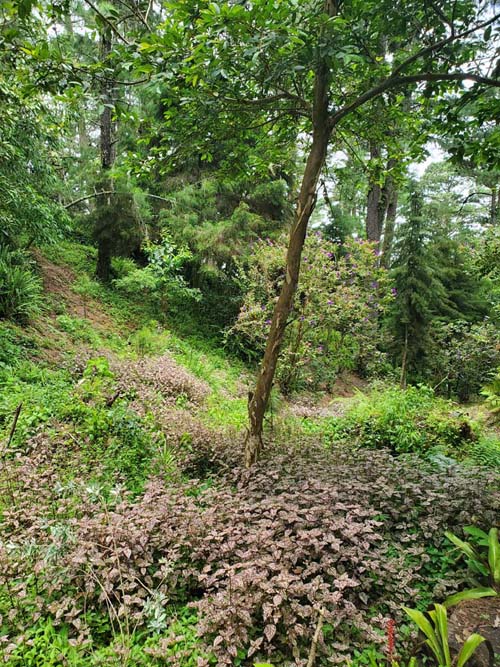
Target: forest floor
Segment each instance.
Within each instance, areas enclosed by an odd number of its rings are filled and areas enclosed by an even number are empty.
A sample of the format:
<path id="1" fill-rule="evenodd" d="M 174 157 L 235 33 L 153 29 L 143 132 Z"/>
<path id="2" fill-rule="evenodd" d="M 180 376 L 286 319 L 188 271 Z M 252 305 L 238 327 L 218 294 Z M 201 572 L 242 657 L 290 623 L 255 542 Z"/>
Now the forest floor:
<path id="1" fill-rule="evenodd" d="M 401 611 L 402 604 L 425 606 L 465 586 L 469 575 L 444 538 L 444 531 L 475 523 L 486 529 L 499 519 L 499 438 L 486 422 L 484 409 L 440 402 L 417 390 L 404 405 L 395 388 L 373 387 L 354 375 L 342 376 L 330 394 L 275 399 L 267 427 L 265 459 L 250 472 L 240 466 L 251 372 L 184 324 L 174 330 L 156 323 L 146 304 L 133 301 L 95 283 L 91 277 L 92 250 L 68 245 L 36 255 L 47 294 L 47 310 L 29 326 L 0 325 L 0 422 L 2 449 L 0 480 L 0 653 L 8 667 L 66 665 L 93 667 L 100 665 L 247 665 L 268 660 L 277 665 L 305 665 L 320 611 L 325 620 L 316 664 L 346 663 L 348 655 L 357 666 L 383 659 L 387 619 L 397 619 L 400 652 L 409 653 L 415 635 Z M 437 455 L 422 457 L 413 453 L 417 445 L 430 453 L 437 444 Z"/>

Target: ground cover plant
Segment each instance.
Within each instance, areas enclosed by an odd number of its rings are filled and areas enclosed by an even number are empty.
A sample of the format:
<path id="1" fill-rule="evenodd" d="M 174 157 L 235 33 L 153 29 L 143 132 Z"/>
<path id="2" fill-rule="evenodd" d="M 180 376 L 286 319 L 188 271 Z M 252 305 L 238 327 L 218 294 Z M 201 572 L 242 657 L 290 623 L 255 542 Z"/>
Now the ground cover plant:
<path id="1" fill-rule="evenodd" d="M 374 641 L 384 642 L 384 625 L 389 616 L 402 622 L 400 605 L 413 599 L 423 605 L 456 589 L 465 581 L 466 571 L 448 555 L 443 531 L 474 520 L 486 528 L 498 511 L 497 479 L 472 471 L 437 470 L 429 464 L 416 466 L 414 459 L 394 459 L 387 451 L 352 456 L 343 451 L 329 452 L 314 444 L 304 451 L 287 450 L 249 475 L 234 459 L 235 449 L 223 444 L 219 453 L 219 467 L 211 466 L 212 483 L 204 491 L 198 482 L 173 483 L 171 475 L 152 478 L 143 493 L 133 499 L 121 485 L 105 491 L 102 486 L 90 484 L 80 470 L 89 473 L 88 463 L 73 447 L 71 473 L 60 450 L 62 445 L 39 436 L 28 443 L 28 453 L 9 462 L 3 473 L 7 491 L 19 499 L 3 510 L 2 534 L 9 537 L 2 554 L 6 605 L 15 603 L 8 615 L 10 631 L 15 628 L 22 643 L 28 618 L 50 618 L 80 645 L 84 656 L 113 638 L 148 628 L 165 632 L 171 623 L 172 605 L 192 603 L 198 611 L 203 650 L 223 665 L 254 656 L 271 656 L 277 663 L 292 652 L 299 665 L 308 651 L 319 607 L 327 609 L 324 654 L 333 651 L 338 660 Z M 7 654 L 18 652 L 14 635 L 9 641 Z M 192 463 L 187 460 L 182 465 L 188 473 Z M 98 479 L 100 465 L 96 465 L 92 475 Z M 56 459 L 61 466 L 49 466 Z"/>
<path id="2" fill-rule="evenodd" d="M 8 666 L 63 660 L 76 666 L 151 664 L 251 664 L 256 660 L 272 660 L 273 664 L 306 664 L 320 609 L 326 614 L 317 652 L 318 664 L 349 659 L 360 665 L 384 655 L 388 618 L 398 625 L 398 650 L 407 655 L 412 649 L 412 630 L 401 606 L 417 604 L 421 610 L 468 586 L 467 568 L 453 556 L 444 532 L 473 523 L 487 530 L 499 510 L 496 473 L 421 458 L 430 451 L 426 439 L 445 448 L 461 445 L 462 414 L 451 418 L 449 403 L 434 398 L 428 389 L 374 389 L 371 398 L 356 399 L 344 417 L 319 422 L 307 419 L 289 429 L 279 416 L 268 434 L 275 439 L 268 458 L 249 472 L 243 467 L 237 430 L 245 413 L 245 397 L 235 397 L 242 374 L 208 346 L 198 348 L 150 320 L 113 350 L 106 346 L 112 337 L 78 338 L 79 351 L 68 356 L 58 369 L 37 364 L 37 338 L 27 339 L 13 329 L 6 329 L 6 351 L 23 342 L 35 361 L 7 354 L 2 369 L 2 411 L 4 439 L 9 435 L 16 406 L 23 404 L 13 436 L 2 458 L 2 653 Z M 53 329 L 76 343 L 66 320 L 56 316 Z M 426 438 L 415 440 L 416 428 Z"/>
<path id="3" fill-rule="evenodd" d="M 485 667 L 498 644 L 500 473 L 499 387 L 500 341 L 500 227 L 498 6 L 466 0 L 251 0 L 2 0 L 0 34 L 0 663 L 10 667 L 271 667 Z"/>

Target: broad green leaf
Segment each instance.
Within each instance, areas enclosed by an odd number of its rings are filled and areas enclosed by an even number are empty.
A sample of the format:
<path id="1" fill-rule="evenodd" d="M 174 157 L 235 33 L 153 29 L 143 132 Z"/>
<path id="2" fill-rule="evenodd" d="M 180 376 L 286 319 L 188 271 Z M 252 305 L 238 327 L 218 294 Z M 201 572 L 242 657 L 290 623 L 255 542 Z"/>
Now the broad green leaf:
<path id="1" fill-rule="evenodd" d="M 448 608 L 455 605 L 464 600 L 468 600 L 479 599 L 479 598 L 496 596 L 497 592 L 493 588 L 489 587 L 477 587 L 479 588 L 470 589 L 457 593 L 448 597 L 444 603 L 444 607 Z"/>
<path id="2" fill-rule="evenodd" d="M 470 544 L 462 540 L 455 535 L 449 531 L 445 531 L 445 536 L 454 544 L 464 553 L 471 559 L 478 560 L 479 556 Z"/>
<path id="3" fill-rule="evenodd" d="M 463 528 L 463 532 L 474 537 L 481 541 L 482 544 L 486 545 L 488 541 L 488 535 L 486 532 L 475 526 L 466 526 Z"/>
<path id="4" fill-rule="evenodd" d="M 481 643 L 485 641 L 485 638 L 478 634 L 474 633 L 466 640 L 462 647 L 458 656 L 457 663 L 457 667 L 463 667 L 467 662 L 478 647 Z"/>
<path id="5" fill-rule="evenodd" d="M 491 528 L 488 537 L 489 548 L 488 553 L 488 561 L 492 577 L 495 584 L 500 583 L 500 546 L 498 536 L 498 528 Z"/>
<path id="6" fill-rule="evenodd" d="M 447 612 L 445 607 L 440 604 L 435 604 L 435 625 L 438 631 L 438 637 L 440 641 L 446 665 L 451 665 L 451 659 L 448 641 L 448 631 Z"/>
<path id="7" fill-rule="evenodd" d="M 403 609 L 424 634 L 427 638 L 427 642 L 434 654 L 440 665 L 442 665 L 444 657 L 441 648 L 434 630 L 431 624 L 424 614 L 418 610 L 403 607 Z"/>

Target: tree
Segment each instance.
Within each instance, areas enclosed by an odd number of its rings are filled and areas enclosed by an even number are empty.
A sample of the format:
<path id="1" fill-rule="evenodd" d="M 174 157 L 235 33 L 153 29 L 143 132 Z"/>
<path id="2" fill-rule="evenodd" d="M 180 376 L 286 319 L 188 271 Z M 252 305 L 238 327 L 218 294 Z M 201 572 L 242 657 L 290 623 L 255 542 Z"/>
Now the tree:
<path id="1" fill-rule="evenodd" d="M 262 443 L 263 421 L 283 337 L 298 283 L 302 250 L 311 214 L 315 209 L 317 184 L 331 144 L 337 144 L 345 119 L 357 118 L 360 111 L 374 113 L 374 106 L 381 100 L 392 109 L 404 109 L 405 91 L 410 90 L 418 101 L 430 98 L 443 99 L 448 89 L 462 95 L 462 81 L 470 81 L 479 97 L 487 86 L 500 86 L 499 78 L 486 76 L 473 57 L 478 50 L 486 52 L 493 38 L 493 27 L 499 16 L 469 0 L 440 0 L 428 3 L 406 0 L 396 6 L 388 0 L 363 2 L 356 0 L 287 0 L 283 1 L 256 0 L 252 2 L 182 0 L 166 5 L 165 21 L 154 34 L 148 34 L 133 53 L 131 69 L 152 68 L 165 84 L 165 98 L 175 99 L 173 121 L 184 125 L 186 136 L 199 143 L 201 160 L 209 160 L 212 139 L 237 129 L 266 125 L 270 136 L 300 136 L 306 158 L 291 228 L 282 289 L 275 307 L 261 370 L 249 401 L 250 428 L 245 449 L 248 466 L 258 458 Z M 388 36 L 386 59 L 376 56 L 383 36 Z M 175 117 L 178 106 L 185 112 Z"/>
<path id="2" fill-rule="evenodd" d="M 339 18 L 344 29 L 349 23 L 343 15 L 344 5 L 328 1 L 323 8 L 324 25 L 319 34 L 319 46 L 313 68 L 314 80 L 311 103 L 312 139 L 297 202 L 294 222 L 291 230 L 286 262 L 285 278 L 273 315 L 263 360 L 256 387 L 249 397 L 249 413 L 250 427 L 247 439 L 245 459 L 248 467 L 258 459 L 262 446 L 263 421 L 272 385 L 279 353 L 298 282 L 301 256 L 309 219 L 315 205 L 317 183 L 326 155 L 332 132 L 344 118 L 387 91 L 418 82 L 462 81 L 468 79 L 483 84 L 500 85 L 499 81 L 493 82 L 479 74 L 470 72 L 443 70 L 440 56 L 451 51 L 455 57 L 457 67 L 467 62 L 459 49 L 452 48 L 469 35 L 494 23 L 498 16 L 479 22 L 471 28 L 458 27 L 451 18 L 443 21 L 444 11 L 451 9 L 443 2 L 439 14 L 426 21 L 426 30 L 432 30 L 433 38 L 430 42 L 427 34 L 427 45 L 415 51 L 403 61 L 399 52 L 396 56 L 393 69 L 376 83 L 358 94 L 346 104 L 336 108 L 331 105 L 332 53 L 328 51 L 328 37 L 334 37 L 329 29 Z M 376 25 L 383 21 L 384 11 L 394 20 L 394 15 L 390 8 L 378 3 L 378 11 L 373 12 L 372 19 Z M 463 6 L 461 21 L 467 16 L 469 21 L 477 17 L 471 16 L 471 8 Z M 410 44 L 414 45 L 418 36 L 423 37 L 420 26 L 410 38 Z M 409 73 L 418 64 L 421 68 L 424 61 L 424 71 Z M 375 73 L 370 66 L 367 79 Z M 446 24 L 451 31 L 445 38 Z M 402 14 L 407 16 L 410 6 Z"/>
<path id="3" fill-rule="evenodd" d="M 446 291 L 441 279 L 441 269 L 433 247 L 429 242 L 429 221 L 424 219 L 422 214 L 423 202 L 422 193 L 414 183 L 410 193 L 410 210 L 406 221 L 401 227 L 400 237 L 396 249 L 397 257 L 394 263 L 393 275 L 397 292 L 393 315 L 393 327 L 396 343 L 400 348 L 401 371 L 400 380 L 401 387 L 405 389 L 407 382 L 408 370 L 417 371 L 422 368 L 426 352 L 429 347 L 429 330 L 434 314 L 446 300 Z"/>
<path id="4" fill-rule="evenodd" d="M 363 3 L 361 21 L 359 4 L 355 2 L 298 3 L 291 0 L 277 3 L 257 1 L 250 6 L 228 2 L 196 4 L 187 1 L 173 6 L 162 56 L 176 59 L 182 76 L 196 92 L 188 97 L 208 99 L 224 113 L 237 109 L 241 117 L 249 119 L 258 110 L 267 116 L 267 122 L 274 128 L 291 115 L 309 135 L 306 160 L 290 233 L 283 284 L 273 315 L 261 368 L 255 389 L 249 396 L 249 429 L 246 445 L 246 464 L 250 465 L 258 459 L 262 446 L 263 422 L 281 346 L 298 283 L 302 250 L 310 217 L 316 204 L 316 188 L 332 137 L 342 121 L 391 91 L 399 92 L 394 101 L 395 105 L 404 103 L 403 89 L 408 86 L 432 96 L 440 94 L 450 83 L 456 87 L 464 80 L 474 81 L 480 90 L 486 85 L 500 85 L 499 81 L 483 76 L 473 65 L 472 54 L 489 36 L 479 32 L 494 24 L 498 16 L 488 16 L 471 3 L 441 1 L 428 6 L 409 1 L 395 7 L 391 2 Z M 377 60 L 375 54 L 380 35 L 392 35 L 388 50 L 391 62 Z"/>

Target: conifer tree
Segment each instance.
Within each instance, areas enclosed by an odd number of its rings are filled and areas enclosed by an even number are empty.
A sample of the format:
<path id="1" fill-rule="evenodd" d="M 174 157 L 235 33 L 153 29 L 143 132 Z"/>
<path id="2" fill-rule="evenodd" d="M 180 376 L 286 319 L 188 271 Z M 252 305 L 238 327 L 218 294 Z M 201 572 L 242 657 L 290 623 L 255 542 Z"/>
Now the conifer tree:
<path id="1" fill-rule="evenodd" d="M 429 228 L 422 213 L 423 197 L 417 185 L 412 183 L 410 194 L 410 210 L 406 221 L 401 225 L 394 266 L 394 276 L 397 293 L 393 316 L 393 327 L 395 335 L 395 343 L 401 358 L 401 387 L 406 387 L 408 372 L 416 372 L 422 368 L 425 358 L 431 321 L 436 311 L 442 309 L 446 302 L 446 291 L 441 279 L 440 270 L 436 255 L 429 241 Z"/>

